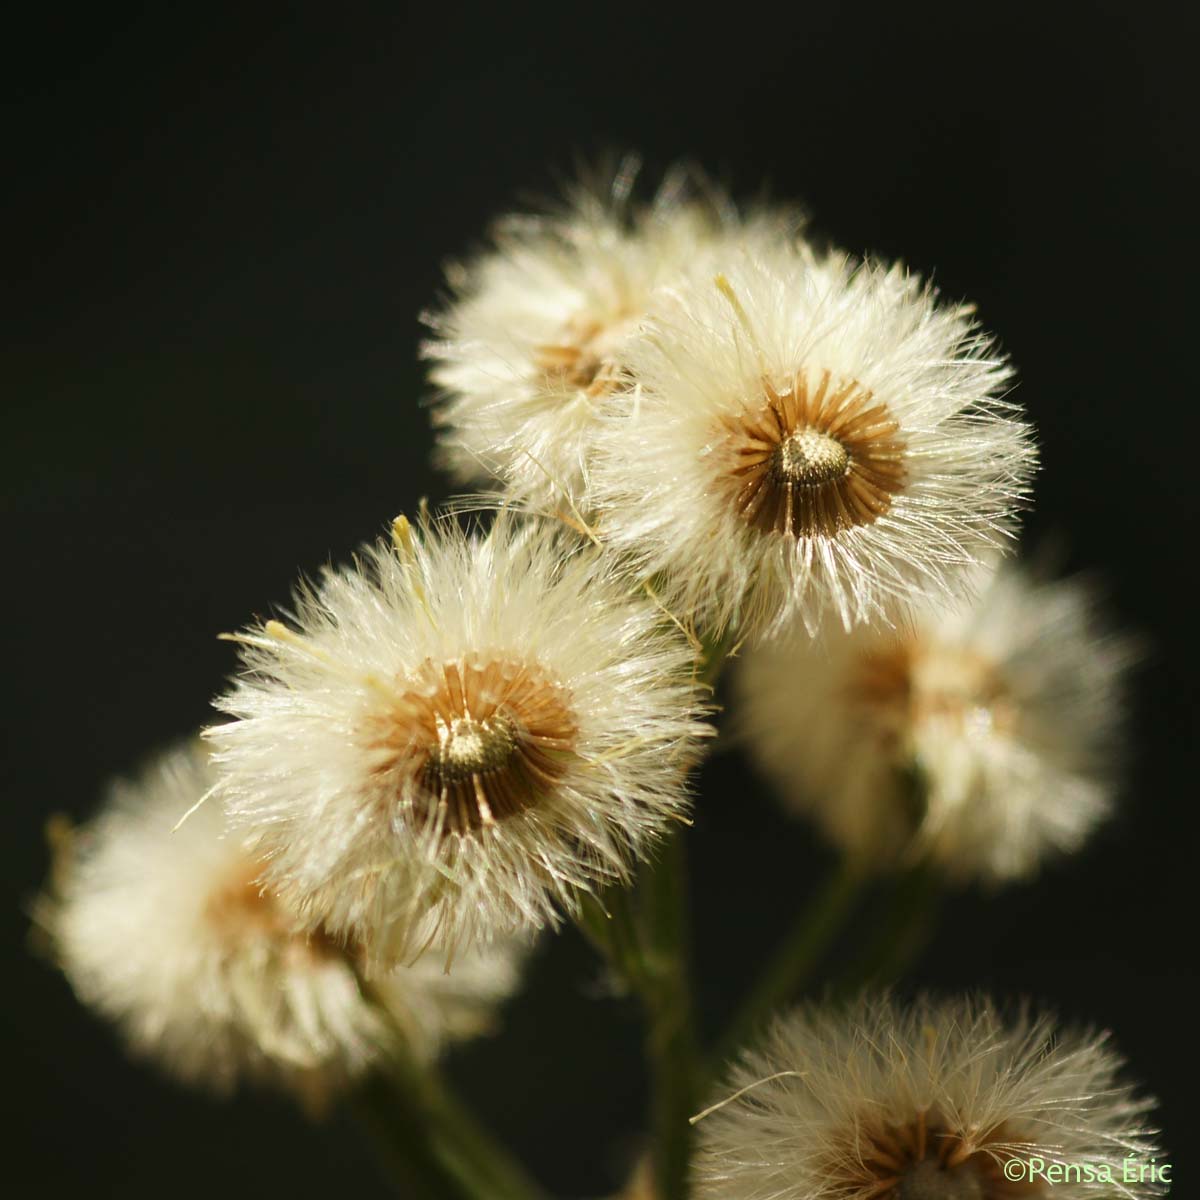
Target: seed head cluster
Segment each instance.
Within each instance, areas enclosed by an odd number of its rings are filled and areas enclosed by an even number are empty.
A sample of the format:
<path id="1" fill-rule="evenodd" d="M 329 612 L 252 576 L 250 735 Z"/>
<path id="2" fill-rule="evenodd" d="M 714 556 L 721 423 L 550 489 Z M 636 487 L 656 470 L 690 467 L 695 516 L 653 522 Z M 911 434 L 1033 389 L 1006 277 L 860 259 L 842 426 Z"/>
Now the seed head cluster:
<path id="1" fill-rule="evenodd" d="M 689 1042 L 673 929 L 677 881 L 655 876 L 657 850 L 691 820 L 690 774 L 712 729 L 713 682 L 723 657 L 737 653 L 733 692 L 742 742 L 791 810 L 808 816 L 855 865 L 894 871 L 933 862 L 951 880 L 1011 881 L 1080 846 L 1113 806 L 1130 640 L 1111 633 L 1087 584 L 1048 580 L 1005 562 L 1038 464 L 1031 427 L 1012 396 L 1013 368 L 968 304 L 949 301 L 907 268 L 809 245 L 796 210 L 771 203 L 741 208 L 692 168 L 673 171 L 643 204 L 627 162 L 608 189 L 579 185 L 556 207 L 499 221 L 483 251 L 447 270 L 448 296 L 423 318 L 440 464 L 477 492 L 446 515 L 395 519 L 387 535 L 297 586 L 289 608 L 231 634 L 239 663 L 203 739 L 160 755 L 69 840 L 36 913 L 53 954 L 81 998 L 116 1023 L 130 1047 L 185 1080 L 226 1090 L 240 1080 L 268 1081 L 316 1110 L 372 1069 L 428 1070 L 443 1047 L 490 1025 L 538 931 L 580 917 L 649 1003 L 652 1047 Z M 701 1200 L 1006 1200 L 1050 1194 L 1007 1170 L 1021 1156 L 1110 1167 L 1155 1149 L 1146 1112 L 1105 1037 L 974 1000 L 898 1002 L 887 998 L 793 1011 L 731 1069 L 728 1093 L 704 1115 L 695 1184 Z M 434 1133 L 420 1170 L 450 1169 L 456 1196 L 511 1176 L 456 1117 L 456 1141 Z M 653 1150 L 624 1195 L 684 1195 L 682 1158 Z M 1116 1192 L 1079 1180 L 1053 1188 L 1056 1199 L 1154 1195 L 1153 1180 Z M 413 1098 L 434 1124 L 454 1109 L 418 1083 Z M 596 915 L 643 871 L 602 937 Z M 686 1089 L 665 1089 L 656 1113 L 670 1117 Z M 657 1133 L 683 1146 L 685 1112 Z"/>

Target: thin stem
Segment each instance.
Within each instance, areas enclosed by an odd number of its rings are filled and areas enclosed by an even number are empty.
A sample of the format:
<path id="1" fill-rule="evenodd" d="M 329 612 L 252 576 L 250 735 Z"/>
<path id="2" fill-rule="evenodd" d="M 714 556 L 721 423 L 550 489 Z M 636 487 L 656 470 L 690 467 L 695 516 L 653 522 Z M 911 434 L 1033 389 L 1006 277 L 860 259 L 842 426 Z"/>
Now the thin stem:
<path id="1" fill-rule="evenodd" d="M 430 1200 L 544 1200 L 544 1193 L 515 1159 L 477 1121 L 471 1112 L 448 1090 L 434 1068 L 417 1061 L 410 1055 L 406 1038 L 372 984 L 362 973 L 351 954 L 345 960 L 356 976 L 363 999 L 374 1006 L 392 1033 L 390 1050 L 380 1070 L 355 1094 L 355 1110 L 379 1147 L 382 1160 L 405 1190 L 400 1194 L 426 1197 Z"/>
<path id="2" fill-rule="evenodd" d="M 382 1076 L 372 1076 L 351 1096 L 349 1106 L 360 1126 L 369 1136 L 379 1161 L 401 1197 L 427 1197 L 431 1200 L 472 1200 L 481 1194 L 460 1179 L 457 1169 L 448 1170 L 438 1154 L 436 1139 L 431 1136 L 422 1119 L 412 1119 L 407 1109 L 398 1113 L 394 1090 Z"/>
<path id="3" fill-rule="evenodd" d="M 874 937 L 857 960 L 833 982 L 832 988 L 835 994 L 845 997 L 867 988 L 885 987 L 898 980 L 921 953 L 933 932 L 945 884 L 944 874 L 932 864 L 922 863 L 907 870 L 896 879 L 887 903 L 887 914 L 878 926 Z"/>
<path id="4" fill-rule="evenodd" d="M 688 1197 L 692 1130 L 688 1119 L 695 1110 L 701 1078 L 689 975 L 686 862 L 682 830 L 674 830 L 666 839 L 657 862 L 642 865 L 634 893 L 622 888 L 611 888 L 601 896 L 583 898 L 579 921 L 581 929 L 597 945 L 628 986 L 642 1001 L 647 1027 L 646 1042 L 651 1078 L 652 1167 L 656 1200 L 684 1200 Z M 733 643 L 729 635 L 705 645 L 697 665 L 696 684 L 713 690 Z"/>
<path id="5" fill-rule="evenodd" d="M 543 1192 L 446 1087 L 436 1074 L 398 1053 L 390 1057 L 387 1071 L 378 1073 L 360 1093 L 358 1111 L 383 1148 L 388 1164 L 400 1163 L 402 1179 L 405 1167 L 412 1178 L 420 1178 L 426 1190 L 415 1194 L 441 1200 L 543 1200 Z"/>
<path id="6" fill-rule="evenodd" d="M 710 1066 L 717 1071 L 757 1034 L 775 1012 L 793 1000 L 807 981 L 845 923 L 863 889 L 866 876 L 857 861 L 846 856 L 832 869 L 817 892 L 801 910 L 792 928 L 782 941 L 774 957 L 742 1003 L 714 1050 Z"/>
<path id="7" fill-rule="evenodd" d="M 642 885 L 645 918 L 647 975 L 642 991 L 648 1019 L 647 1046 L 652 1082 L 653 1167 L 658 1200 L 686 1200 L 689 1189 L 689 1170 L 692 1130 L 688 1119 L 695 1110 L 699 1077 L 688 966 L 687 891 L 685 852 L 682 835 L 677 831 L 666 843 L 659 862 L 643 876 Z"/>
<path id="8" fill-rule="evenodd" d="M 587 894 L 581 899 L 577 925 L 609 963 L 620 980 L 629 990 L 642 994 L 646 976 L 644 940 L 629 886 L 614 885 L 597 894 Z"/>

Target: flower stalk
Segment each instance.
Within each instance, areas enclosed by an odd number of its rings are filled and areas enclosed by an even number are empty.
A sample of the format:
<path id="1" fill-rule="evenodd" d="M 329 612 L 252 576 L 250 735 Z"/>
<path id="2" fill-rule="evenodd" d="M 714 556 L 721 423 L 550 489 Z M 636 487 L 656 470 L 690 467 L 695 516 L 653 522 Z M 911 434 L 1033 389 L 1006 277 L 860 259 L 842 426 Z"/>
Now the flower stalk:
<path id="1" fill-rule="evenodd" d="M 848 856 L 841 859 L 829 872 L 825 880 L 803 908 L 760 977 L 747 994 L 715 1048 L 711 1058 L 711 1066 L 715 1070 L 732 1058 L 759 1033 L 771 1016 L 795 999 L 845 925 L 862 893 L 867 877 L 860 862 Z"/>
<path id="2" fill-rule="evenodd" d="M 544 1200 L 544 1193 L 524 1170 L 476 1120 L 432 1071 L 424 1071 L 402 1054 L 393 1055 L 386 1071 L 376 1072 L 354 1096 L 353 1111 L 375 1142 L 379 1156 L 398 1188 L 397 1195 L 426 1197 L 430 1200 Z"/>
<path id="3" fill-rule="evenodd" d="M 886 911 L 875 927 L 873 936 L 862 952 L 831 986 L 834 994 L 850 999 L 865 988 L 884 988 L 899 980 L 924 949 L 935 928 L 939 906 L 945 890 L 945 874 L 934 864 L 924 860 L 897 876 L 885 901 Z"/>
<path id="4" fill-rule="evenodd" d="M 686 858 L 683 838 L 678 831 L 667 840 L 658 864 L 645 872 L 641 882 L 647 931 L 646 977 L 641 992 L 647 1015 L 647 1049 L 653 1089 L 651 1112 L 654 1137 L 652 1165 L 660 1200 L 684 1200 L 688 1196 L 692 1133 L 689 1118 L 695 1110 L 700 1080 L 689 971 Z"/>

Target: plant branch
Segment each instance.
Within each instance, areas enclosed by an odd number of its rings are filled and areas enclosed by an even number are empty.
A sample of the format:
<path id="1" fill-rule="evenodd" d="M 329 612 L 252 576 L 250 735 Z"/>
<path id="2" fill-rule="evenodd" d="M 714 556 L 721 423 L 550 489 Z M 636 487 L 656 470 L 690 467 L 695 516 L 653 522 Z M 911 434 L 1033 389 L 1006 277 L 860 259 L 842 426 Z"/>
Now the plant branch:
<path id="1" fill-rule="evenodd" d="M 932 864 L 925 862 L 908 869 L 896 878 L 887 901 L 887 912 L 861 956 L 832 983 L 832 990 L 837 996 L 848 997 L 866 988 L 882 988 L 896 982 L 921 953 L 933 932 L 945 886 L 944 874 Z"/>
<path id="2" fill-rule="evenodd" d="M 695 1110 L 699 1077 L 689 972 L 686 864 L 682 834 L 678 831 L 666 841 L 660 861 L 642 876 L 642 896 L 645 918 L 647 975 L 641 990 L 648 1020 L 647 1046 L 652 1082 L 653 1167 L 659 1200 L 685 1200 L 688 1194 L 692 1130 L 688 1120 Z"/>
<path id="3" fill-rule="evenodd" d="M 431 1200 L 545 1200 L 545 1194 L 507 1150 L 479 1124 L 474 1116 L 448 1089 L 434 1067 L 414 1060 L 404 1034 L 350 955 L 346 956 L 364 998 L 375 1007 L 392 1033 L 390 1050 L 381 1066 L 353 1096 L 353 1109 L 376 1143 L 380 1157 L 401 1189 L 399 1194 Z"/>
<path id="4" fill-rule="evenodd" d="M 716 1072 L 758 1033 L 774 1013 L 791 1002 L 810 978 L 816 966 L 848 919 L 863 888 L 866 876 L 858 861 L 846 856 L 831 870 L 818 891 L 801 910 L 791 929 L 781 942 L 773 958 L 746 997 L 714 1049 L 710 1062 L 711 1071 Z"/>

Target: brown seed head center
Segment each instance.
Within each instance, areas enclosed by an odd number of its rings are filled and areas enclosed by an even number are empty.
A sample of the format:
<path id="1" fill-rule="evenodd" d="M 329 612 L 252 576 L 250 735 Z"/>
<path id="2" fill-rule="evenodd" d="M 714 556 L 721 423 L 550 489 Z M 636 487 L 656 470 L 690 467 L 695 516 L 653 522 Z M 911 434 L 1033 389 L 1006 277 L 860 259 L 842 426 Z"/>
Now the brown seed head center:
<path id="1" fill-rule="evenodd" d="M 967 736 L 998 734 L 1014 736 L 1018 726 L 1018 703 L 996 662 L 959 646 L 947 646 L 916 638 L 883 644 L 863 655 L 851 686 L 852 699 L 867 710 L 884 741 L 903 739 L 911 728 L 933 721 L 949 724 Z"/>
<path id="2" fill-rule="evenodd" d="M 265 939 L 274 944 L 276 952 L 296 964 L 321 962 L 342 957 L 345 952 L 335 941 L 320 930 L 310 933 L 298 932 L 283 907 L 258 881 L 265 865 L 247 856 L 236 863 L 210 895 L 205 910 L 205 916 L 210 925 L 230 947 Z"/>
<path id="3" fill-rule="evenodd" d="M 421 823 L 435 823 L 443 832 L 460 834 L 499 823 L 532 807 L 553 793 L 571 763 L 579 730 L 565 690 L 537 665 L 500 658 L 470 658 L 438 664 L 429 659 L 406 680 L 393 705 L 375 718 L 370 748 L 377 753 L 377 774 L 388 779 L 388 793 L 396 786 L 401 799 Z"/>
<path id="4" fill-rule="evenodd" d="M 724 418 L 727 476 L 736 510 L 749 525 L 761 531 L 795 537 L 832 537 L 852 527 L 869 525 L 887 513 L 906 482 L 906 446 L 899 425 L 886 406 L 855 380 L 835 380 L 829 371 L 800 370 L 783 385 L 762 380 L 763 399 L 748 404 L 737 415 Z"/>
<path id="5" fill-rule="evenodd" d="M 553 386 L 577 390 L 590 399 L 598 399 L 613 390 L 619 381 L 620 371 L 613 359 L 613 350 L 633 323 L 629 313 L 619 312 L 604 322 L 590 317 L 578 316 L 567 322 L 559 339 L 536 347 L 533 364 L 541 373 L 544 381 Z"/>
<path id="6" fill-rule="evenodd" d="M 983 1181 L 979 1173 L 969 1161 L 957 1166 L 948 1166 L 933 1158 L 926 1158 L 909 1167 L 901 1176 L 896 1191 L 897 1200 L 987 1200 Z"/>
<path id="7" fill-rule="evenodd" d="M 850 467 L 850 459 L 845 447 L 836 439 L 811 427 L 805 427 L 794 432 L 781 442 L 771 457 L 769 471 L 777 482 L 787 482 L 800 487 L 814 487 L 829 483 L 844 476 Z"/>
<path id="8" fill-rule="evenodd" d="M 986 1130 L 962 1128 L 943 1119 L 935 1110 L 901 1122 L 881 1121 L 877 1112 L 868 1113 L 860 1124 L 829 1148 L 828 1176 L 833 1188 L 830 1194 L 850 1200 L 968 1200 L 1010 1200 L 1044 1195 L 1041 1181 L 1009 1180 L 1004 1171 L 1005 1164 L 1018 1155 L 1018 1148 L 1026 1145 L 1005 1123 Z"/>

